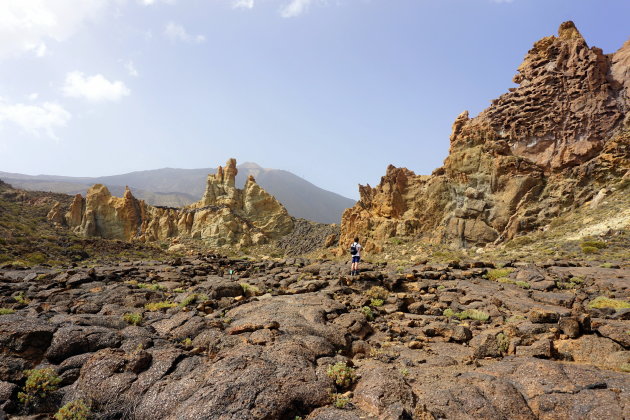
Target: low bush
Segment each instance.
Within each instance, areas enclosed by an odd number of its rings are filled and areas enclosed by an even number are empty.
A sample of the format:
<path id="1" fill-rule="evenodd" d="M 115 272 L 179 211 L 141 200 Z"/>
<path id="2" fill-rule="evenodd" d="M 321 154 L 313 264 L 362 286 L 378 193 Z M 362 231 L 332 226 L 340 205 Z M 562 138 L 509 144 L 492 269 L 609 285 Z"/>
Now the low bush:
<path id="1" fill-rule="evenodd" d="M 365 293 L 366 296 L 373 299 L 378 299 L 385 300 L 389 296 L 389 292 L 384 288 L 380 286 L 373 286 L 367 291 Z"/>
<path id="2" fill-rule="evenodd" d="M 171 308 L 177 306 L 177 304 L 173 302 L 167 301 L 160 301 L 162 302 L 158 302 L 150 303 L 146 304 L 145 307 L 146 310 L 154 312 L 163 309 Z"/>
<path id="3" fill-rule="evenodd" d="M 606 308 L 611 308 L 617 310 L 625 309 L 630 307 L 630 302 L 616 299 L 612 299 L 604 296 L 599 296 L 592 300 L 588 305 L 589 308 L 601 309 Z"/>
<path id="4" fill-rule="evenodd" d="M 18 400 L 27 407 L 40 400 L 45 400 L 53 392 L 57 390 L 62 380 L 52 368 L 45 368 L 43 369 L 26 370 L 25 373 L 27 377 L 25 384 L 22 391 L 18 393 Z"/>
<path id="5" fill-rule="evenodd" d="M 136 326 L 141 324 L 143 319 L 143 318 L 142 314 L 138 313 L 125 313 L 123 316 L 123 320 L 127 322 L 128 324 Z"/>
<path id="6" fill-rule="evenodd" d="M 356 380 L 355 369 L 347 366 L 345 362 L 340 362 L 330 365 L 327 370 L 327 375 L 332 378 L 335 384 L 342 389 L 350 387 Z"/>
<path id="7" fill-rule="evenodd" d="M 76 400 L 68 403 L 61 407 L 54 416 L 54 420 L 86 420 L 90 417 L 91 413 L 90 408 L 83 400 Z"/>

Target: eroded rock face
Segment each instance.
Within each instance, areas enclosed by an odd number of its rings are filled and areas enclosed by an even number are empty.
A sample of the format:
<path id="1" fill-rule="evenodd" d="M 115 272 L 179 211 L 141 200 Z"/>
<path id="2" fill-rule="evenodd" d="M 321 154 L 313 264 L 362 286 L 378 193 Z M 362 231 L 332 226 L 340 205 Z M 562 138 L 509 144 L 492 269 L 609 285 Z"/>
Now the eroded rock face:
<path id="1" fill-rule="evenodd" d="M 200 201 L 182 209 L 149 206 L 142 200 L 136 199 L 127 187 L 123 198 L 113 197 L 104 185 L 98 184 L 90 188 L 85 199 L 81 196 L 77 195 L 65 217 L 66 223 L 77 233 L 84 236 L 95 236 L 110 239 L 153 241 L 177 237 L 205 239 L 214 245 L 238 244 L 245 246 L 265 243 L 289 233 L 293 228 L 293 220 L 282 205 L 255 182 L 254 178 L 250 176 L 242 190 L 235 187 L 236 163 L 235 159 L 230 159 L 224 168 L 219 166 L 217 173 L 209 176 L 205 194 Z"/>
<path id="2" fill-rule="evenodd" d="M 481 245 L 514 237 L 518 232 L 529 231 L 547 223 L 569 205 L 585 203 L 612 180 L 619 180 L 630 170 L 630 122 L 628 111 L 630 104 L 630 41 L 614 54 L 606 55 L 598 48 L 588 46 L 571 21 L 560 25 L 558 36 L 543 38 L 529 51 L 513 80 L 520 85 L 495 100 L 490 107 L 471 120 L 465 111 L 453 123 L 449 155 L 442 166 L 430 176 L 420 176 L 407 169 L 389 166 L 378 187 L 360 186 L 360 202 L 343 214 L 341 244 L 350 243 L 357 234 L 366 240 L 367 250 L 378 250 L 380 241 L 393 236 L 424 236 L 429 240 L 464 246 Z"/>

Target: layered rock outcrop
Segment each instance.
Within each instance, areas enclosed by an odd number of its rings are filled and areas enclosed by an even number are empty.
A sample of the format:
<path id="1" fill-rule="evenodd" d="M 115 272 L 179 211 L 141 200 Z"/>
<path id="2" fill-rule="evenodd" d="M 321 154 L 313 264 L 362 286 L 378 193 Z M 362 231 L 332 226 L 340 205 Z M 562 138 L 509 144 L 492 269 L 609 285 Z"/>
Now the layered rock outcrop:
<path id="1" fill-rule="evenodd" d="M 547 37 L 535 43 L 520 66 L 514 80 L 519 85 L 492 102 L 491 106 L 472 120 L 466 111 L 458 116 L 453 125 L 449 154 L 442 167 L 429 176 L 417 175 L 408 169 L 389 166 L 378 187 L 360 186 L 360 202 L 343 214 L 341 244 L 349 243 L 357 233 L 367 240 L 367 249 L 378 250 L 380 241 L 393 236 L 413 236 L 464 247 L 502 241 L 544 225 L 567 209 L 593 198 L 601 188 L 622 178 L 630 169 L 630 41 L 614 54 L 606 55 L 597 47 L 590 48 L 572 22 L 565 22 L 560 27 L 558 35 Z"/>
<path id="2" fill-rule="evenodd" d="M 243 189 L 235 188 L 235 179 L 237 172 L 235 159 L 230 159 L 224 167 L 219 167 L 216 174 L 208 176 L 206 191 L 202 199 L 192 205 L 181 209 L 151 206 L 133 196 L 130 190 L 126 190 L 122 198 L 112 196 L 105 186 L 98 184 L 91 187 L 85 198 L 78 194 L 65 216 L 66 224 L 81 236 L 95 236 L 110 239 L 152 241 L 178 237 L 203 239 L 213 246 L 238 245 L 245 246 L 261 244 L 289 233 L 293 228 L 293 220 L 286 210 L 276 199 L 261 188 L 250 175 Z"/>

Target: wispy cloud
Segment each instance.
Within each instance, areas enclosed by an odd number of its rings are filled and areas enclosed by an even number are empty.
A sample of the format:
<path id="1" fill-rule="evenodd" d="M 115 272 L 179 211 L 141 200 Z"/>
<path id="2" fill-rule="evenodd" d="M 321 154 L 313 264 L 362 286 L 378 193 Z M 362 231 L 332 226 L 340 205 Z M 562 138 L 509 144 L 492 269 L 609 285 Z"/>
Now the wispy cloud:
<path id="1" fill-rule="evenodd" d="M 68 111 L 63 108 L 60 104 L 52 102 L 45 102 L 39 105 L 24 104 L 20 103 L 12 104 L 0 98 L 0 127 L 6 123 L 11 123 L 27 133 L 37 137 L 44 135 L 52 139 L 58 139 L 55 133 L 55 129 L 65 127 L 72 116 Z"/>
<path id="2" fill-rule="evenodd" d="M 130 76 L 134 77 L 138 77 L 139 75 L 139 73 L 136 68 L 133 62 L 133 61 L 130 60 L 125 63 L 125 68 Z"/>
<path id="3" fill-rule="evenodd" d="M 177 0 L 138 0 L 139 3 L 145 6 L 150 6 L 155 4 L 159 2 L 170 4 L 172 4 L 176 3 Z"/>
<path id="4" fill-rule="evenodd" d="M 511 3 L 515 0 L 490 0 L 494 3 Z"/>
<path id="5" fill-rule="evenodd" d="M 67 74 L 64 85 L 62 89 L 65 96 L 84 99 L 94 102 L 109 101 L 117 101 L 130 94 L 130 91 L 121 80 L 112 82 L 106 79 L 103 75 L 99 74 L 92 76 L 86 76 L 81 72 L 75 71 Z"/>
<path id="6" fill-rule="evenodd" d="M 174 42 L 179 41 L 190 43 L 200 43 L 204 42 L 206 38 L 202 34 L 194 35 L 188 33 L 182 25 L 177 24 L 173 22 L 169 22 L 165 27 L 164 31 L 164 35 L 169 39 Z"/>
<path id="7" fill-rule="evenodd" d="M 254 6 L 254 0 L 234 0 L 233 5 L 234 9 L 235 8 L 252 9 Z"/>
<path id="8" fill-rule="evenodd" d="M 101 15 L 113 0 L 3 0 L 0 3 L 0 57 L 15 56 L 26 53 L 33 54 L 38 57 L 46 55 L 49 41 L 63 41 L 75 33 L 84 23 Z"/>
<path id="9" fill-rule="evenodd" d="M 280 11 L 281 16 L 285 18 L 289 18 L 298 16 L 306 12 L 313 1 L 311 0 L 291 0 L 288 4 L 282 7 Z"/>

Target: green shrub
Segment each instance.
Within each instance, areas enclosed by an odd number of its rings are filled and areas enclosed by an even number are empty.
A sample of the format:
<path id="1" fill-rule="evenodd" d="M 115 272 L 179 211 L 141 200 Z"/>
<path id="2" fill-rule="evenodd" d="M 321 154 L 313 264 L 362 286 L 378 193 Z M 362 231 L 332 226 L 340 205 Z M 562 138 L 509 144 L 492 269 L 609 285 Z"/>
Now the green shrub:
<path id="1" fill-rule="evenodd" d="M 18 304 L 22 305 L 26 305 L 30 303 L 30 299 L 26 297 L 25 292 L 21 291 L 16 296 L 15 294 L 14 299 Z"/>
<path id="2" fill-rule="evenodd" d="M 207 301 L 209 298 L 206 294 L 200 293 L 201 294 L 194 293 L 189 295 L 179 304 L 180 307 L 184 307 L 189 305 L 191 304 L 203 302 Z"/>
<path id="3" fill-rule="evenodd" d="M 177 304 L 173 302 L 167 301 L 160 301 L 162 302 L 158 302 L 150 303 L 146 304 L 145 307 L 146 310 L 154 312 L 163 309 L 171 308 L 177 306 Z"/>
<path id="4" fill-rule="evenodd" d="M 461 314 L 465 314 L 465 318 L 461 318 L 464 319 L 468 318 L 470 319 L 482 321 L 487 321 L 489 318 L 489 314 L 486 313 L 482 311 L 474 309 L 469 309 L 471 310 L 466 310 Z"/>
<path id="5" fill-rule="evenodd" d="M 0 315 L 7 315 L 15 313 L 15 310 L 8 308 L 0 308 Z"/>
<path id="6" fill-rule="evenodd" d="M 350 401 L 350 399 L 349 398 L 337 393 L 332 393 L 331 396 L 332 402 L 335 408 L 342 409 L 344 409 Z"/>
<path id="7" fill-rule="evenodd" d="M 510 341 L 508 337 L 503 333 L 500 333 L 496 335 L 496 339 L 498 346 L 499 350 L 502 354 L 506 354 L 508 350 Z"/>
<path id="8" fill-rule="evenodd" d="M 257 286 L 251 285 L 247 283 L 240 283 L 241 288 L 242 287 L 244 295 L 247 296 L 256 296 L 260 294 L 260 290 Z"/>
<path id="9" fill-rule="evenodd" d="M 347 366 L 345 362 L 339 362 L 332 365 L 330 365 L 327 370 L 327 375 L 334 380 L 334 383 L 341 388 L 347 388 L 355 382 L 356 378 L 355 369 Z"/>
<path id="10" fill-rule="evenodd" d="M 143 319 L 143 317 L 141 313 L 125 313 L 123 316 L 123 320 L 127 322 L 128 324 L 138 326 L 136 325 L 140 325 Z"/>
<path id="11" fill-rule="evenodd" d="M 368 321 L 372 321 L 374 318 L 374 314 L 372 310 L 369 306 L 363 306 L 361 310 L 364 315 Z"/>
<path id="12" fill-rule="evenodd" d="M 486 277 L 490 280 L 494 281 L 498 281 L 498 279 L 507 277 L 514 270 L 511 268 L 500 268 L 496 269 L 493 269 L 488 271 L 486 275 Z"/>
<path id="13" fill-rule="evenodd" d="M 181 341 L 181 344 L 185 347 L 191 347 L 192 345 L 192 339 L 188 337 Z"/>
<path id="14" fill-rule="evenodd" d="M 20 402 L 26 406 L 28 406 L 37 401 L 45 399 L 53 392 L 57 390 L 61 380 L 54 370 L 50 368 L 27 370 L 25 372 L 27 379 L 22 391 L 18 393 L 18 398 Z"/>
<path id="15" fill-rule="evenodd" d="M 54 420 L 87 420 L 91 414 L 89 406 L 82 400 L 76 400 L 66 404 L 58 410 L 58 411 L 54 416 Z"/>
<path id="16" fill-rule="evenodd" d="M 166 288 L 156 283 L 152 284 L 146 283 L 138 283 L 137 286 L 139 288 L 152 290 L 157 291 L 164 291 Z"/>
<path id="17" fill-rule="evenodd" d="M 593 254 L 598 252 L 599 250 L 599 248 L 590 246 L 587 246 L 581 245 L 582 252 L 585 254 Z"/>
<path id="18" fill-rule="evenodd" d="M 591 240 L 589 241 L 585 241 L 580 244 L 580 247 L 584 248 L 585 247 L 590 247 L 600 249 L 606 248 L 607 244 L 606 243 L 602 241 Z"/>
<path id="19" fill-rule="evenodd" d="M 630 372 L 630 363 L 624 363 L 620 365 L 620 370 L 624 372 Z"/>
<path id="20" fill-rule="evenodd" d="M 443 313 L 444 316 L 450 318 L 455 317 L 457 313 L 450 308 L 448 308 L 444 310 Z"/>
<path id="21" fill-rule="evenodd" d="M 592 300 L 588 305 L 589 308 L 594 308 L 598 309 L 607 308 L 611 308 L 617 310 L 628 308 L 630 308 L 630 302 L 614 299 L 608 298 L 604 296 L 599 296 Z"/>
<path id="22" fill-rule="evenodd" d="M 26 255 L 25 258 L 28 262 L 35 265 L 44 263 L 47 259 L 46 255 L 40 252 L 34 252 Z"/>
<path id="23" fill-rule="evenodd" d="M 383 305 L 384 303 L 385 302 L 381 299 L 377 299 L 373 298 L 372 297 L 370 305 L 373 307 L 379 307 Z"/>
<path id="24" fill-rule="evenodd" d="M 365 292 L 365 295 L 370 298 L 377 299 L 385 300 L 389 296 L 389 292 L 384 288 L 380 286 L 374 286 L 369 289 L 369 290 Z"/>

